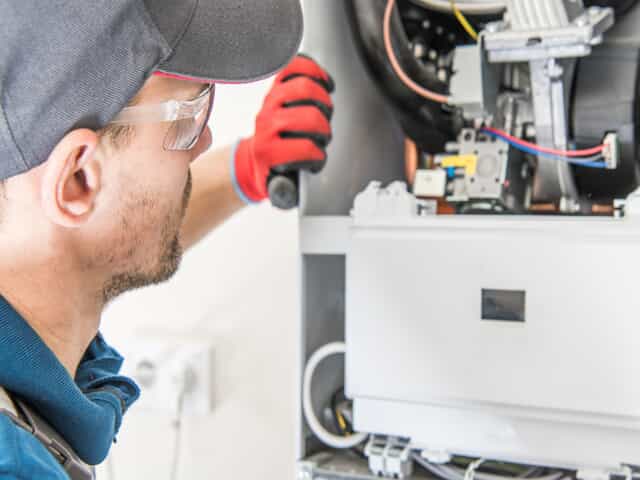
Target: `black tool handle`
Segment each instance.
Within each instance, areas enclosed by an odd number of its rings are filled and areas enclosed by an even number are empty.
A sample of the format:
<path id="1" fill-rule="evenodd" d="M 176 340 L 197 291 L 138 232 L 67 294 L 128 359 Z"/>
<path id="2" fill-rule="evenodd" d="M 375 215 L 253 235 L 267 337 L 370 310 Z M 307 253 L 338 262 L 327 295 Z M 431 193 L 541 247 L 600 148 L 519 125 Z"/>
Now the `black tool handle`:
<path id="1" fill-rule="evenodd" d="M 297 171 L 284 173 L 271 173 L 267 180 L 267 187 L 270 200 L 275 207 L 285 210 L 295 208 L 299 202 L 299 175 Z"/>

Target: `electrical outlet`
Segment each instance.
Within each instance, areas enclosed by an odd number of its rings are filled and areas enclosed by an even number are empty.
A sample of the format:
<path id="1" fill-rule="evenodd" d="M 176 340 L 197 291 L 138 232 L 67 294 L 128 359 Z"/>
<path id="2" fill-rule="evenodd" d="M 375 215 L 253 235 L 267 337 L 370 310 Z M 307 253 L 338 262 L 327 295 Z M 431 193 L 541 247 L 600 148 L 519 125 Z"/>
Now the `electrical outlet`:
<path id="1" fill-rule="evenodd" d="M 180 393 L 184 389 L 182 410 L 184 414 L 195 414 L 206 415 L 212 411 L 212 345 L 205 342 L 146 338 L 129 342 L 121 350 L 125 358 L 122 373 L 134 379 L 141 388 L 141 396 L 133 408 L 140 410 L 170 413 L 177 413 Z"/>

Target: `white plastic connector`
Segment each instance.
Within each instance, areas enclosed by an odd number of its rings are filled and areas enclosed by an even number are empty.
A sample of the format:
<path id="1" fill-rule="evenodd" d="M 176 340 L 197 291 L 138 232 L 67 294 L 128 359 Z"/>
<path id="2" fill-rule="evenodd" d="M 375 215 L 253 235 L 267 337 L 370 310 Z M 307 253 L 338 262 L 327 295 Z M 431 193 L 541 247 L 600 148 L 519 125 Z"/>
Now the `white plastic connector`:
<path id="1" fill-rule="evenodd" d="M 439 198 L 445 195 L 446 188 L 447 174 L 444 169 L 429 170 L 423 169 L 418 169 L 416 172 L 413 188 L 414 195 L 421 197 Z"/>
<path id="2" fill-rule="evenodd" d="M 602 154 L 605 160 L 606 168 L 609 169 L 616 169 L 618 165 L 619 161 L 619 142 L 617 133 L 608 133 L 604 138 L 603 142 L 604 148 Z"/>

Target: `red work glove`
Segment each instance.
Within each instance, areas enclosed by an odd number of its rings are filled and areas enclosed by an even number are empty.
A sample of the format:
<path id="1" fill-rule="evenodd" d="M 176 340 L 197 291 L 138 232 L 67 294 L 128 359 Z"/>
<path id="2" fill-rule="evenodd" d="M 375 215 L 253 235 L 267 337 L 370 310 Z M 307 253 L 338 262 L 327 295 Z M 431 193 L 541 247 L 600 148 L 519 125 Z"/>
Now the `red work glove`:
<path id="1" fill-rule="evenodd" d="M 322 169 L 326 161 L 326 148 L 331 138 L 330 120 L 333 110 L 333 106 L 330 95 L 334 88 L 333 80 L 318 64 L 308 57 L 299 55 L 278 74 L 272 87 L 265 99 L 261 110 L 256 119 L 254 136 L 240 141 L 237 145 L 232 163 L 232 177 L 237 191 L 242 199 L 249 203 L 261 201 L 267 197 L 267 183 L 270 173 L 284 173 L 306 169 L 316 173 Z"/>

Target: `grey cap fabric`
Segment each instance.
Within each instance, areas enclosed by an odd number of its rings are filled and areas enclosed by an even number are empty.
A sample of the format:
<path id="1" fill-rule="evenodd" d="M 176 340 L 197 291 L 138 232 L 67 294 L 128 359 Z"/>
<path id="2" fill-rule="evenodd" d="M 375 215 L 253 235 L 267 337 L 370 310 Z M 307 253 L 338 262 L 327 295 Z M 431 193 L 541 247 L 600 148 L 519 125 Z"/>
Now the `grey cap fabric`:
<path id="1" fill-rule="evenodd" d="M 54 147 L 67 132 L 75 128 L 102 129 L 139 90 L 150 75 L 157 71 L 186 79 L 238 83 L 265 78 L 282 68 L 296 54 L 302 35 L 302 13 L 298 0 L 0 0 L 0 180 L 24 172 L 44 162 Z"/>

